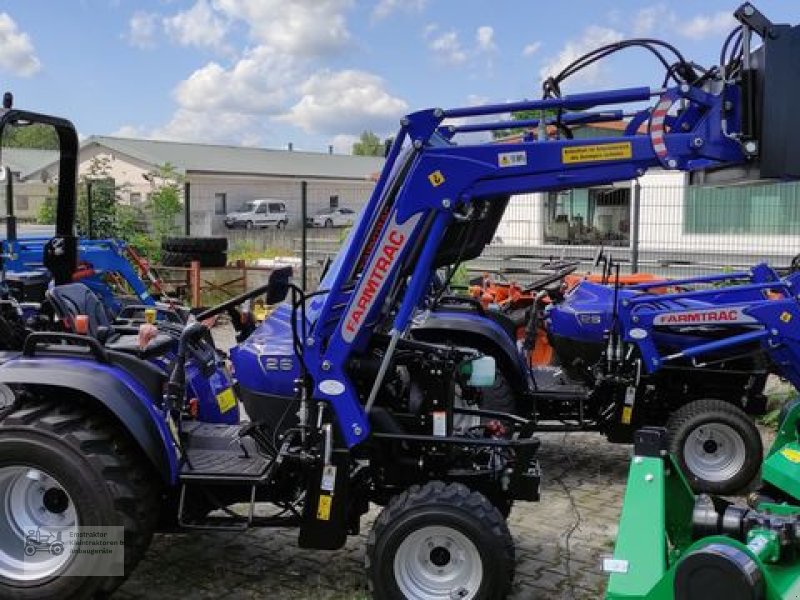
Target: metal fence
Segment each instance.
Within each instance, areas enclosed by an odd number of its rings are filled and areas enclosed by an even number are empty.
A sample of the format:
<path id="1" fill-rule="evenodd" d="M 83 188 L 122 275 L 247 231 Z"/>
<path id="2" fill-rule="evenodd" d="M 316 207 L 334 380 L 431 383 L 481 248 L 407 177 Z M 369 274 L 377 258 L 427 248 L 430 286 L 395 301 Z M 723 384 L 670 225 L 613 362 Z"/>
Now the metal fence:
<path id="1" fill-rule="evenodd" d="M 780 267 L 785 267 L 800 250 L 800 186 L 788 183 L 722 188 L 633 184 L 612 187 L 513 197 L 494 239 L 481 256 L 466 265 L 472 273 L 534 271 L 544 262 L 553 258 L 573 258 L 583 261 L 582 269 L 590 270 L 592 258 L 600 246 L 620 264 L 623 272 L 648 272 L 671 277 L 681 277 L 743 269 L 761 261 Z M 270 257 L 285 255 L 301 256 L 304 232 L 298 220 L 287 229 L 227 230 L 231 256 L 249 254 Z M 343 227 L 305 229 L 309 266 L 315 274 L 309 276 L 310 284 L 324 261 L 336 253 L 347 232 Z M 340 206 L 360 207 L 364 201 L 360 191 L 353 190 L 353 194 L 339 198 Z"/>
<path id="2" fill-rule="evenodd" d="M 492 271 L 535 268 L 540 263 L 553 257 L 582 259 L 588 263 L 600 246 L 622 264 L 625 272 L 647 271 L 670 277 L 698 275 L 748 267 L 757 262 L 766 261 L 776 266 L 786 266 L 800 250 L 800 187 L 794 183 L 717 187 L 641 185 L 634 182 L 630 185 L 513 197 L 494 241 L 469 269 Z"/>

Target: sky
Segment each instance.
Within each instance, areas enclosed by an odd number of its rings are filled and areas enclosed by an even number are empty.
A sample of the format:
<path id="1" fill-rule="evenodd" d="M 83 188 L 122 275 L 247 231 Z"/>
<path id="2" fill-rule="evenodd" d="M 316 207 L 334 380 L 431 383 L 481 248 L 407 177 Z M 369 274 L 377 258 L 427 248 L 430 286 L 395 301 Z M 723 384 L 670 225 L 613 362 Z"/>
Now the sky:
<path id="1" fill-rule="evenodd" d="M 0 91 L 13 91 L 16 106 L 70 118 L 82 136 L 108 135 L 283 148 L 290 142 L 297 150 L 349 152 L 359 133 L 368 129 L 384 137 L 395 131 L 402 115 L 422 108 L 463 106 L 541 97 L 541 79 L 595 46 L 635 36 L 657 37 L 676 45 L 686 57 L 704 65 L 716 64 L 724 36 L 735 25 L 731 15 L 738 0 L 650 2 L 638 0 L 566 0 L 562 3 L 521 0 L 0 0 Z M 640 50 L 628 50 L 564 85 L 564 92 L 646 85 L 659 86 L 664 73 L 652 57 Z M 800 3 L 795 0 L 762 0 L 756 5 L 775 22 L 800 22 Z"/>

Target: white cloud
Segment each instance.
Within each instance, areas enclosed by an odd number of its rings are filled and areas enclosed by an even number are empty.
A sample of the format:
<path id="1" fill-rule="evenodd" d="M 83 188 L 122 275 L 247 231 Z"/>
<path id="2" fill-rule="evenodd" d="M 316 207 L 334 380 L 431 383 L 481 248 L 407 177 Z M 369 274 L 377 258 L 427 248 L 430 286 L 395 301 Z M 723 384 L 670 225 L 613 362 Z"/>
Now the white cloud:
<path id="1" fill-rule="evenodd" d="M 174 92 L 175 99 L 182 108 L 198 112 L 220 111 L 247 114 L 276 114 L 283 109 L 290 89 L 297 84 L 300 76 L 295 67 L 295 60 L 291 57 L 279 54 L 267 46 L 259 46 L 246 52 L 244 56 L 231 67 L 226 68 L 215 62 L 211 62 L 193 72 L 187 79 L 179 83 Z"/>
<path id="2" fill-rule="evenodd" d="M 157 32 L 159 24 L 159 16 L 155 13 L 150 13 L 142 11 L 136 11 L 131 17 L 128 24 L 128 31 L 124 36 L 132 46 L 143 48 L 151 48 L 155 46 L 155 36 Z"/>
<path id="3" fill-rule="evenodd" d="M 488 52 L 496 50 L 496 46 L 494 40 L 494 29 L 490 26 L 480 26 L 476 32 L 476 39 L 478 50 Z"/>
<path id="4" fill-rule="evenodd" d="M 352 154 L 352 147 L 359 139 L 359 135 L 347 134 L 340 134 L 335 136 L 330 140 L 330 144 L 334 146 L 334 152 L 337 154 L 344 154 L 348 155 Z"/>
<path id="5" fill-rule="evenodd" d="M 35 52 L 33 44 L 27 33 L 20 31 L 15 21 L 4 11 L 0 16 L 0 68 L 19 76 L 28 77 L 33 75 L 41 69 L 41 63 Z"/>
<path id="6" fill-rule="evenodd" d="M 202 111 L 194 111 L 183 108 L 179 108 L 168 123 L 162 127 L 154 129 L 148 137 L 178 141 L 201 142 L 228 142 L 235 138 L 241 141 L 248 141 L 250 146 L 264 142 L 257 133 L 258 128 L 258 119 L 254 116 L 228 112 L 220 112 L 210 113 Z"/>
<path id="7" fill-rule="evenodd" d="M 449 31 L 431 40 L 429 47 L 435 54 L 440 61 L 446 64 L 455 65 L 463 64 L 467 59 L 467 54 L 462 47 L 458 35 L 455 31 Z"/>
<path id="8" fill-rule="evenodd" d="M 684 36 L 689 38 L 698 40 L 706 37 L 713 36 L 727 32 L 736 26 L 736 22 L 730 12 L 726 11 L 721 11 L 711 15 L 700 15 L 696 16 L 687 23 L 676 30 Z"/>
<path id="9" fill-rule="evenodd" d="M 215 12 L 207 0 L 198 0 L 191 8 L 164 19 L 163 23 L 166 33 L 177 43 L 184 46 L 209 47 L 219 49 L 225 49 L 225 38 L 228 32 L 229 25 L 228 21 Z"/>
<path id="10" fill-rule="evenodd" d="M 401 10 L 407 12 L 422 12 L 428 0 L 379 0 L 372 12 L 372 16 L 373 20 L 380 20 L 386 18 L 395 12 Z"/>
<path id="11" fill-rule="evenodd" d="M 351 35 L 346 25 L 345 13 L 353 4 L 353 0 L 214 0 L 214 7 L 230 19 L 243 21 L 249 28 L 251 37 L 261 45 L 265 45 L 287 54 L 310 57 L 319 56 L 342 50 L 351 43 Z"/>
<path id="12" fill-rule="evenodd" d="M 535 41 L 525 46 L 522 51 L 522 55 L 526 57 L 530 57 L 537 53 L 540 49 L 542 45 L 542 41 Z"/>
<path id="13" fill-rule="evenodd" d="M 346 133 L 355 134 L 364 130 L 370 130 L 380 134 L 394 130 L 400 117 L 408 110 L 408 104 L 403 100 L 393 96 L 385 90 L 383 80 L 374 74 L 357 70 L 330 71 L 326 70 L 312 75 L 301 86 L 302 97 L 288 112 L 278 118 L 296 125 L 311 133 L 319 133 L 331 135 Z"/>
<path id="14" fill-rule="evenodd" d="M 579 37 L 568 40 L 558 54 L 547 58 L 544 65 L 540 71 L 540 75 L 543 80 L 551 76 L 557 75 L 562 69 L 585 53 L 600 46 L 616 42 L 623 38 L 623 34 L 613 29 L 592 25 L 585 29 Z M 581 71 L 581 82 L 586 83 L 596 83 L 600 76 L 599 64 L 595 63 Z"/>
<path id="15" fill-rule="evenodd" d="M 634 36 L 646 36 L 659 29 L 663 30 L 666 25 L 674 23 L 675 18 L 675 14 L 662 3 L 639 10 L 635 15 L 632 22 L 632 32 Z"/>
<path id="16" fill-rule="evenodd" d="M 147 137 L 146 132 L 141 128 L 130 124 L 126 124 L 111 133 L 110 135 L 115 137 L 132 138 L 138 138 Z"/>

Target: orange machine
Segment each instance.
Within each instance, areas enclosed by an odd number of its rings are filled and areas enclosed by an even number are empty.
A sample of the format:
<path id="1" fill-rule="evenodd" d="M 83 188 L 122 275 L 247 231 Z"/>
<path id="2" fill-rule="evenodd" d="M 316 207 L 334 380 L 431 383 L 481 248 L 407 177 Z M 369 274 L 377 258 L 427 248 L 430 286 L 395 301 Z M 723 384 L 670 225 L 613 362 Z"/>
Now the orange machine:
<path id="1" fill-rule="evenodd" d="M 479 300 L 485 309 L 493 307 L 510 316 L 518 316 L 515 320 L 517 339 L 522 341 L 525 337 L 528 318 L 520 319 L 534 303 L 535 297 L 539 290 L 535 288 L 523 288 L 517 281 L 501 282 L 494 282 L 489 273 L 484 273 L 479 280 L 473 280 L 473 284 L 469 286 L 469 295 Z M 537 329 L 534 347 L 530 354 L 529 358 L 531 366 L 545 366 L 554 364 L 554 352 L 548 341 L 546 330 L 540 325 Z M 618 279 L 615 275 L 605 278 L 599 274 L 572 274 L 565 275 L 563 282 L 564 291 L 571 289 L 583 280 L 599 283 L 605 282 L 609 285 L 614 285 Z M 636 274 L 619 275 L 619 283 L 623 286 L 652 282 L 664 279 L 649 273 L 638 273 Z M 649 291 L 653 293 L 666 293 L 667 286 L 663 288 L 654 288 Z M 550 302 L 550 297 L 545 297 L 542 301 L 546 304 Z"/>

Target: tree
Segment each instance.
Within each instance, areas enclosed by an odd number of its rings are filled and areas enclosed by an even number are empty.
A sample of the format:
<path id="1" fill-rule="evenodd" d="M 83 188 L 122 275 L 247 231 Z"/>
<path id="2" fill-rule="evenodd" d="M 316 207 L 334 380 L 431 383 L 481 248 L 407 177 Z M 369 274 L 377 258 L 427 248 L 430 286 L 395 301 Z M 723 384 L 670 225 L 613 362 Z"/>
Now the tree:
<path id="1" fill-rule="evenodd" d="M 48 193 L 43 202 L 39 207 L 37 215 L 37 223 L 44 225 L 54 225 L 56 221 L 56 188 L 52 185 L 48 187 Z"/>
<path id="2" fill-rule="evenodd" d="M 528 110 L 518 111 L 511 113 L 511 120 L 516 121 L 521 121 L 552 117 L 556 116 L 556 110 L 549 109 L 544 111 L 538 110 Z M 529 130 L 529 128 L 509 128 L 511 129 L 499 130 L 492 132 L 494 139 L 498 139 L 525 132 Z"/>
<path id="3" fill-rule="evenodd" d="M 366 156 L 384 156 L 384 144 L 377 135 L 370 131 L 363 131 L 359 140 L 353 144 L 352 151 L 353 155 Z"/>
<path id="4" fill-rule="evenodd" d="M 95 238 L 107 238 L 116 237 L 117 233 L 116 218 L 118 205 L 125 186 L 116 186 L 111 174 L 112 161 L 108 155 L 96 155 L 90 161 L 85 171 L 80 177 L 79 181 L 77 211 L 77 228 L 79 236 L 87 236 L 91 234 Z M 91 183 L 91 233 L 89 220 L 89 189 Z"/>
<path id="5" fill-rule="evenodd" d="M 169 162 L 150 172 L 148 176 L 154 187 L 146 208 L 152 212 L 154 232 L 159 239 L 175 234 L 177 230 L 176 218 L 181 212 L 183 208 L 182 193 L 184 178 Z"/>
<path id="6" fill-rule="evenodd" d="M 4 129 L 3 133 L 2 146 L 7 147 L 34 149 L 55 150 L 59 150 L 59 143 L 56 131 L 52 126 L 41 124 L 32 124 L 23 126 L 10 126 Z"/>

